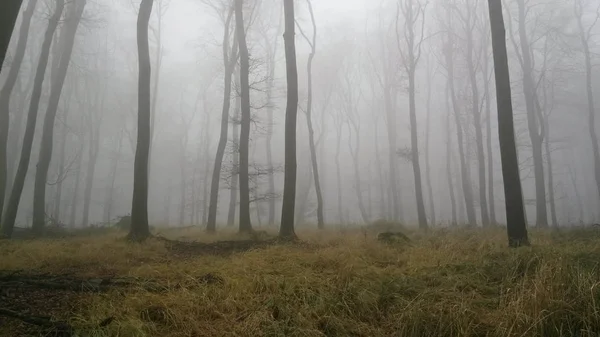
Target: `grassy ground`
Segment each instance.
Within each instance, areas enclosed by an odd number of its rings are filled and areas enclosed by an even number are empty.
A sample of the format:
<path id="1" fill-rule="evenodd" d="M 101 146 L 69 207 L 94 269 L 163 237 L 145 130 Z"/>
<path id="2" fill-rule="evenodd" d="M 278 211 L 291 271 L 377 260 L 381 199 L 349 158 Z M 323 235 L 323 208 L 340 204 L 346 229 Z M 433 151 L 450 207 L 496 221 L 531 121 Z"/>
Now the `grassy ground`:
<path id="1" fill-rule="evenodd" d="M 530 233 L 533 246 L 516 250 L 507 249 L 505 231 L 498 230 L 440 231 L 427 234 L 410 233 L 412 244 L 384 245 L 377 242 L 373 235 L 358 231 L 298 232 L 303 244 L 279 244 L 231 254 L 221 251 L 211 254 L 201 250 L 172 249 L 168 243 L 154 239 L 142 245 L 123 242 L 123 233 L 108 233 L 100 237 L 28 241 L 0 242 L 0 271 L 24 278 L 31 277 L 65 280 L 88 280 L 99 287 L 97 292 L 42 287 L 38 288 L 31 282 L 21 291 L 3 287 L 0 276 L 0 308 L 66 321 L 79 336 L 600 336 L 600 232 L 593 230 Z M 0 336 L 17 336 L 35 333 L 27 325 L 15 320 L 0 317 Z M 199 231 L 188 230 L 181 232 L 172 231 L 164 235 L 174 239 L 184 237 L 205 241 L 227 239 L 231 237 L 205 237 Z M 126 280 L 126 286 L 100 288 L 100 284 L 119 281 Z"/>

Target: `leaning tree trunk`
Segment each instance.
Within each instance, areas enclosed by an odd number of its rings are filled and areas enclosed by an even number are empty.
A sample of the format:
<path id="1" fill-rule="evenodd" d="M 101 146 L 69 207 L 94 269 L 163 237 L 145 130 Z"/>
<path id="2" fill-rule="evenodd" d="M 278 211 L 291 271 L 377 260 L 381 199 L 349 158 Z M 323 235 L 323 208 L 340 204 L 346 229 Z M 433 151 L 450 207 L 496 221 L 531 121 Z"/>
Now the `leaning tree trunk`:
<path id="1" fill-rule="evenodd" d="M 148 36 L 148 27 L 153 5 L 153 0 L 142 0 L 140 6 L 137 24 L 137 37 L 139 64 L 138 93 L 138 117 L 137 142 L 134 166 L 134 182 L 131 217 L 131 227 L 128 237 L 129 240 L 138 241 L 144 241 L 150 234 L 148 219 L 148 179 L 150 143 L 150 100 L 151 64 L 150 60 Z"/>
<path id="2" fill-rule="evenodd" d="M 295 35 L 295 25 L 294 4 L 294 0 L 284 0 L 285 31 L 284 36 L 286 64 L 287 86 L 287 99 L 285 129 L 285 170 L 283 200 L 282 209 L 281 224 L 279 236 L 288 239 L 292 239 L 296 237 L 294 229 L 294 219 L 297 169 L 296 146 L 296 130 L 297 116 L 298 94 L 298 78 L 296 60 Z"/>
<path id="3" fill-rule="evenodd" d="M 216 222 L 218 202 L 219 187 L 222 164 L 228 138 L 229 118 L 229 113 L 231 101 L 231 94 L 232 78 L 235 65 L 235 60 L 237 60 L 237 53 L 233 52 L 229 56 L 229 27 L 234 11 L 230 11 L 224 26 L 225 30 L 223 38 L 223 61 L 225 66 L 224 77 L 224 93 L 221 117 L 220 134 L 212 175 L 210 194 L 210 199 L 207 223 L 207 232 L 212 233 L 216 232 Z"/>
<path id="4" fill-rule="evenodd" d="M 501 0 L 488 0 L 493 50 L 496 85 L 499 134 L 503 177 L 504 181 L 505 201 L 507 221 L 507 234 L 510 248 L 529 244 L 527 234 L 526 222 L 521 184 L 519 173 L 518 158 L 515 138 L 510 79 L 507 53 Z"/>
<path id="5" fill-rule="evenodd" d="M 51 48 L 52 40 L 62 14 L 64 7 L 64 0 L 57 0 L 55 10 L 49 21 L 45 34 L 36 71 L 36 75 L 28 114 L 26 127 L 21 150 L 21 156 L 4 216 L 3 215 L 2 230 L 4 236 L 11 237 L 14 227 L 23 188 L 29 165 L 36 124 L 39 105 L 42 94 L 42 88 Z"/>
<path id="6" fill-rule="evenodd" d="M 0 72 L 1 72 L 4 61 L 10 42 L 11 38 L 22 3 L 22 0 L 4 0 L 0 5 Z M 35 2 L 35 0 L 31 2 Z"/>
<path id="7" fill-rule="evenodd" d="M 43 230 L 45 223 L 46 215 L 45 211 L 47 178 L 53 151 L 55 120 L 73 49 L 75 41 L 75 36 L 86 4 L 86 0 L 79 0 L 71 3 L 64 28 L 61 31 L 58 47 L 60 48 L 54 56 L 59 58 L 52 81 L 52 85 L 50 91 L 50 95 L 44 121 L 34 186 L 33 207 L 33 214 L 32 229 L 34 233 L 40 234 Z"/>
<path id="8" fill-rule="evenodd" d="M 312 40 L 307 40 L 311 47 L 311 51 L 309 55 L 307 65 L 308 87 L 308 93 L 306 117 L 307 124 L 309 135 L 309 144 L 312 167 L 312 171 L 314 180 L 315 191 L 317 199 L 317 213 L 318 229 L 324 229 L 323 203 L 324 203 L 322 195 L 315 145 L 314 136 L 314 131 L 312 123 L 312 103 L 313 99 L 312 80 L 312 65 L 316 50 L 316 43 L 317 29 L 313 11 L 311 1 L 307 0 L 308 7 L 310 13 L 313 31 Z"/>
<path id="9" fill-rule="evenodd" d="M 10 100 L 12 92 L 17 82 L 19 73 L 24 57 L 26 49 L 30 26 L 37 0 L 30 0 L 24 13 L 20 28 L 18 41 L 15 53 L 8 75 L 0 92 L 0 219 L 2 219 L 8 179 L 8 159 L 7 155 L 8 145 L 8 138 L 10 119 Z M 2 25 L 6 25 L 0 34 L 0 48 L 4 48 L 2 54 L 0 54 L 0 70 L 1 68 L 6 50 L 4 44 L 8 47 L 10 38 L 15 22 L 9 17 L 4 19 L 4 15 L 14 15 L 15 21 L 22 1 L 5 1 L 3 5 L 0 5 L 0 13 L 7 13 L 5 14 L 0 14 Z M 7 6 L 10 8 L 2 8 Z M 2 35 L 7 33 L 7 36 Z"/>
<path id="10" fill-rule="evenodd" d="M 543 124 L 536 116 L 536 85 L 533 76 L 533 64 L 531 46 L 527 35 L 526 26 L 526 12 L 524 0 L 517 0 L 519 11 L 519 29 L 523 76 L 523 88 L 525 99 L 527 115 L 527 121 L 529 134 L 532 145 L 532 153 L 534 169 L 536 196 L 536 225 L 540 227 L 548 227 L 547 213 L 546 196 L 543 159 L 542 152 L 544 133 Z"/>
<path id="11" fill-rule="evenodd" d="M 242 233 L 252 232 L 252 228 L 250 212 L 250 197 L 249 174 L 249 146 L 251 115 L 249 74 L 250 70 L 249 57 L 249 52 L 246 41 L 243 12 L 243 0 L 235 0 L 236 33 L 240 57 L 240 80 L 241 102 L 241 128 L 240 133 L 239 156 L 240 160 L 239 167 L 240 199 L 239 230 Z"/>

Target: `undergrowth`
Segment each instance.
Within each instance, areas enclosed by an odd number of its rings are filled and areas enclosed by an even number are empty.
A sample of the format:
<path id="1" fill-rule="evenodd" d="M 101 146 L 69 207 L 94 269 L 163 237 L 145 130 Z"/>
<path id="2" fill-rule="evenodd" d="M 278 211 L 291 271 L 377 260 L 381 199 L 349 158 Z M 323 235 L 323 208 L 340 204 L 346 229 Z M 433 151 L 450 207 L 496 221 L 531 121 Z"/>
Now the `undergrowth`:
<path id="1" fill-rule="evenodd" d="M 532 231 L 532 246 L 518 249 L 507 249 L 505 231 L 497 230 L 480 230 L 434 231 L 428 234 L 410 233 L 411 245 L 384 245 L 362 231 L 297 232 L 304 244 L 276 244 L 226 256 L 173 254 L 162 241 L 153 239 L 143 244 L 128 244 L 120 232 L 107 233 L 99 237 L 0 242 L 0 270 L 25 270 L 51 274 L 68 274 L 91 278 L 124 277 L 152 280 L 169 287 L 167 292 L 152 292 L 141 286 L 98 293 L 78 293 L 57 315 L 71 324 L 80 336 L 449 336 L 600 336 L 600 233 L 592 230 L 553 232 Z M 231 240 L 234 235 L 209 236 L 193 230 L 163 232 L 169 238 L 203 241 Z M 2 324 L 0 318 L 0 336 L 18 336 L 19 324 Z M 105 328 L 97 324 L 108 317 L 115 317 Z M 41 315 L 48 314 L 41 305 L 32 309 Z"/>

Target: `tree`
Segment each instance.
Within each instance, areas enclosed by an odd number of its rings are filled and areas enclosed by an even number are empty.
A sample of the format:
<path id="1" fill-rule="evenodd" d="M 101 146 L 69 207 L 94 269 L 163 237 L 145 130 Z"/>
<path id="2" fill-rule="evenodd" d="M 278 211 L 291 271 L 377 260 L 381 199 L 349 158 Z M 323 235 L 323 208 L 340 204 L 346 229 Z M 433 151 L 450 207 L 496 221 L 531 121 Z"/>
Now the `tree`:
<path id="1" fill-rule="evenodd" d="M 224 22 L 224 30 L 222 50 L 224 66 L 224 88 L 219 141 L 217 147 L 212 175 L 210 194 L 210 199 L 207 224 L 207 232 L 212 233 L 216 232 L 216 223 L 220 178 L 223 159 L 227 143 L 229 124 L 229 114 L 231 102 L 232 78 L 237 60 L 237 45 L 234 37 L 233 46 L 230 46 L 230 25 L 233 15 L 234 9 L 230 8 L 227 16 Z"/>
<path id="2" fill-rule="evenodd" d="M 3 215 L 2 228 L 3 235 L 10 238 L 12 234 L 25 181 L 29 165 L 39 106 L 42 94 L 42 88 L 48 63 L 53 37 L 59 23 L 64 7 L 64 0 L 57 0 L 53 15 L 50 17 L 43 41 L 39 59 L 37 66 L 33 89 L 28 113 L 26 127 L 21 150 L 21 154 L 17 170 L 5 214 Z"/>
<path id="3" fill-rule="evenodd" d="M 529 244 L 527 233 L 526 222 L 516 146 L 513 116 L 510 78 L 503 17 L 501 0 L 488 0 L 493 52 L 495 74 L 500 147 L 503 177 L 504 181 L 505 202 L 507 221 L 507 234 L 510 248 Z"/>
<path id="4" fill-rule="evenodd" d="M 311 40 L 305 35 L 300 27 L 298 28 L 310 46 L 311 50 L 307 62 L 308 90 L 307 106 L 306 111 L 306 118 L 309 136 L 309 145 L 315 189 L 317 200 L 317 213 L 318 229 L 324 229 L 323 200 L 321 189 L 314 136 L 314 130 L 312 120 L 313 92 L 312 77 L 312 66 L 316 51 L 316 46 L 317 28 L 311 1 L 310 0 L 306 0 L 308 7 L 311 19 L 313 33 Z"/>
<path id="5" fill-rule="evenodd" d="M 427 229 L 428 227 L 424 204 L 418 144 L 418 131 L 416 115 L 416 83 L 415 78 L 417 66 L 421 56 L 422 46 L 425 36 L 424 28 L 425 24 L 425 12 L 426 4 L 421 3 L 420 0 L 403 0 L 399 2 L 396 14 L 396 35 L 398 46 L 403 64 L 408 75 L 409 89 L 409 107 L 411 138 L 411 160 L 413 168 L 416 201 L 419 226 L 422 229 Z M 402 48 L 400 41 L 399 22 L 400 12 L 401 10 L 404 17 L 404 36 L 407 44 L 406 48 Z M 419 19 L 421 27 L 420 32 L 415 28 L 419 23 Z"/>
<path id="6" fill-rule="evenodd" d="M 148 217 L 148 170 L 150 146 L 150 112 L 151 92 L 150 88 L 151 78 L 151 68 L 148 37 L 148 32 L 149 20 L 152 12 L 153 0 L 142 0 L 139 9 L 137 25 L 137 38 L 139 65 L 138 88 L 138 115 L 137 142 L 134 165 L 134 180 L 131 219 L 131 228 L 127 239 L 134 241 L 142 241 L 150 236 Z"/>
<path id="7" fill-rule="evenodd" d="M 235 0 L 235 13 L 236 31 L 240 60 L 240 80 L 241 102 L 241 123 L 239 153 L 239 174 L 240 198 L 239 232 L 252 232 L 252 227 L 250 213 L 250 197 L 249 174 L 249 151 L 250 129 L 251 118 L 250 93 L 249 75 L 250 69 L 249 51 L 246 41 L 246 34 L 244 25 L 243 8 L 243 0 Z"/>
<path id="8" fill-rule="evenodd" d="M 4 61 L 10 42 L 11 38 L 22 3 L 22 0 L 5 0 L 0 3 L 0 72 L 1 72 Z"/>
<path id="9" fill-rule="evenodd" d="M 478 85 L 476 68 L 480 61 L 480 57 L 475 55 L 475 39 L 473 35 L 477 24 L 477 17 L 476 13 L 477 7 L 475 3 L 466 2 L 466 14 L 460 11 L 456 11 L 458 15 L 461 19 L 466 37 L 466 60 L 470 86 L 471 90 L 471 112 L 473 116 L 473 121 L 475 133 L 477 160 L 478 164 L 479 192 L 479 197 L 482 225 L 487 227 L 490 223 L 490 220 L 488 211 L 486 189 L 485 161 L 484 146 L 481 121 L 480 98 Z"/>
<path id="10" fill-rule="evenodd" d="M 285 27 L 284 38 L 286 65 L 287 85 L 287 99 L 285 129 L 285 163 L 284 186 L 281 223 L 279 237 L 286 239 L 293 239 L 296 237 L 294 229 L 295 202 L 297 170 L 296 147 L 296 131 L 298 96 L 298 79 L 296 59 L 295 36 L 295 25 L 294 4 L 294 0 L 284 0 L 284 13 Z"/>
<path id="11" fill-rule="evenodd" d="M 10 98 L 18 79 L 18 75 L 24 58 L 28 39 L 30 26 L 37 0 L 30 0 L 24 13 L 19 32 L 16 50 L 7 78 L 0 92 L 0 219 L 2 218 L 8 178 L 8 159 L 7 155 L 9 127 L 10 121 Z M 17 2 L 20 7 L 20 1 L 6 1 L 10 5 L 16 5 Z M 1 68 L 4 56 L 0 57 L 0 66 Z M 4 38 L 0 36 L 0 41 Z M 0 8 L 7 5 L 3 4 Z M 10 13 L 7 11 L 1 13 Z M 9 20 L 6 20 L 7 25 Z"/>
<path id="12" fill-rule="evenodd" d="M 69 11 L 66 17 L 66 22 L 61 32 L 58 47 L 58 52 L 53 56 L 58 58 L 57 67 L 53 72 L 56 78 L 51 78 L 52 82 L 49 100 L 44 120 L 43 128 L 34 186 L 33 213 L 33 217 L 32 228 L 34 232 L 40 234 L 45 224 L 46 216 L 45 208 L 46 206 L 46 189 L 48 172 L 52 156 L 54 139 L 54 127 L 56 115 L 68 69 L 75 41 L 75 36 L 86 4 L 86 0 L 79 0 L 71 3 Z"/>
<path id="13" fill-rule="evenodd" d="M 536 225 L 540 227 L 548 227 L 546 197 L 546 188 L 544 175 L 543 154 L 542 147 L 545 134 L 544 124 L 541 117 L 542 113 L 539 109 L 539 103 L 536 84 L 534 78 L 534 58 L 532 44 L 527 29 L 527 14 L 531 12 L 526 6 L 526 0 L 516 0 L 518 7 L 518 24 L 519 44 L 518 46 L 512 31 L 512 24 L 509 18 L 510 37 L 518 58 L 522 71 L 522 77 L 523 91 L 527 115 L 527 126 L 532 148 L 536 196 Z"/>
<path id="14" fill-rule="evenodd" d="M 591 60 L 592 54 L 589 46 L 592 35 L 592 30 L 600 19 L 600 5 L 596 8 L 594 21 L 587 27 L 584 27 L 583 22 L 583 16 L 585 12 L 583 0 L 574 0 L 574 9 L 585 60 L 586 82 L 586 93 L 588 113 L 588 130 L 593 151 L 595 179 L 599 196 L 600 194 L 600 153 L 597 134 L 596 132 L 595 115 L 596 113 L 594 105 L 593 89 L 592 84 L 593 70 Z"/>

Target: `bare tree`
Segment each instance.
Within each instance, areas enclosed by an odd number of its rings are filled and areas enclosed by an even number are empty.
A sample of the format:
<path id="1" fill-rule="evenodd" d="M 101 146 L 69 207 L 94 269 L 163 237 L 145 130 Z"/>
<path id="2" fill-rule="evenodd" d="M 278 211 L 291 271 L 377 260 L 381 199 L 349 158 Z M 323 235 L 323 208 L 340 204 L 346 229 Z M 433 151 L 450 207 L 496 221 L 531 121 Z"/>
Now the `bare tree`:
<path id="1" fill-rule="evenodd" d="M 296 132 L 298 96 L 298 79 L 296 58 L 295 37 L 295 25 L 294 4 L 294 0 L 284 0 L 284 9 L 285 27 L 284 38 L 286 62 L 287 86 L 287 100 L 285 130 L 285 173 L 281 223 L 279 236 L 286 239 L 293 239 L 296 237 L 294 227 L 295 203 L 297 170 L 296 149 Z"/>
<path id="2" fill-rule="evenodd" d="M 212 174 L 210 197 L 207 225 L 207 231 L 210 233 L 216 231 L 216 223 L 218 200 L 220 178 L 223 159 L 227 143 L 229 124 L 229 114 L 231 102 L 231 98 L 232 78 L 236 63 L 238 58 L 236 38 L 234 38 L 233 45 L 230 47 L 230 24 L 232 20 L 234 12 L 233 7 L 227 9 L 227 16 L 224 20 L 224 30 L 222 50 L 223 54 L 224 70 L 224 93 L 221 118 L 221 124 L 219 140 Z"/>
<path id="3" fill-rule="evenodd" d="M 512 22 L 510 16 L 508 17 L 510 38 L 516 52 L 522 71 L 523 92 L 526 106 L 528 131 L 531 143 L 534 172 L 536 196 L 536 225 L 540 227 L 547 227 L 548 223 L 547 216 L 546 191 L 542 150 L 543 141 L 545 136 L 545 126 L 541 117 L 542 113 L 539 109 L 539 103 L 536 85 L 534 78 L 534 66 L 532 46 L 527 29 L 527 15 L 530 11 L 525 0 L 516 0 L 518 8 L 518 19 L 517 17 L 519 40 L 518 46 L 512 28 Z M 511 11 L 506 11 L 509 15 Z"/>
<path id="4" fill-rule="evenodd" d="M 421 57 L 422 46 L 425 36 L 425 10 L 428 3 L 423 3 L 419 0 L 403 0 L 399 2 L 396 14 L 396 34 L 398 46 L 403 64 L 408 75 L 409 89 L 409 105 L 411 140 L 411 160 L 413 168 L 416 201 L 419 225 L 420 229 L 427 229 L 428 227 L 423 197 L 418 141 L 418 129 L 416 115 L 416 88 L 415 77 L 417 66 Z M 400 40 L 399 22 L 400 16 L 400 12 L 402 12 L 404 21 L 403 32 L 404 38 L 406 42 L 406 48 L 402 47 Z M 420 23 L 420 30 L 417 28 Z"/>
<path id="5" fill-rule="evenodd" d="M 314 180 L 315 191 L 317 199 L 317 213 L 318 229 L 324 229 L 323 203 L 324 203 L 322 195 L 319 174 L 316 151 L 315 147 L 314 130 L 312 120 L 313 98 L 312 68 L 313 62 L 316 52 L 317 27 L 313 10 L 311 0 L 306 0 L 311 19 L 312 27 L 312 36 L 310 39 L 305 35 L 300 26 L 298 26 L 301 33 L 311 48 L 307 63 L 308 89 L 308 94 L 306 112 L 306 118 L 309 136 L 309 144 L 312 167 L 312 171 Z"/>
<path id="6" fill-rule="evenodd" d="M 38 112 L 40 102 L 42 94 L 42 88 L 48 63 L 53 37 L 59 23 L 64 7 L 64 0 L 57 0 L 54 12 L 50 18 L 48 24 L 45 34 L 36 71 L 36 76 L 34 82 L 34 87 L 32 92 L 26 127 L 21 150 L 21 155 L 17 171 L 2 223 L 2 231 L 5 236 L 10 238 L 12 234 L 25 181 L 29 165 Z"/>
<path id="7" fill-rule="evenodd" d="M 505 38 L 505 32 L 502 9 L 502 0 L 488 0 L 496 83 L 500 147 L 504 184 L 508 239 L 510 248 L 529 244 L 527 233 L 526 222 L 519 170 L 514 128 L 510 79 Z"/>
<path id="8" fill-rule="evenodd" d="M 481 62 L 480 55 L 475 55 L 475 38 L 473 35 L 476 30 L 477 24 L 477 2 L 474 3 L 466 2 L 464 14 L 460 9 L 455 11 L 462 22 L 465 35 L 466 35 L 466 60 L 469 77 L 471 92 L 471 112 L 473 116 L 473 124 L 475 132 L 475 140 L 478 166 L 479 190 L 479 200 L 482 223 L 483 227 L 490 225 L 487 201 L 486 188 L 485 161 L 484 146 L 481 119 L 480 100 L 480 96 L 477 78 L 477 68 Z"/>
<path id="9" fill-rule="evenodd" d="M 0 91 L 0 219 L 2 219 L 2 214 L 4 207 L 8 177 L 7 149 L 8 145 L 8 138 L 10 119 L 10 100 L 13 90 L 18 79 L 18 75 L 25 55 L 31 22 L 37 0 L 30 0 L 24 13 L 20 28 L 15 54 L 5 82 Z M 20 1 L 6 1 L 0 8 L 8 6 L 15 6 L 16 15 L 20 7 Z M 8 48 L 8 41 L 4 42 L 5 37 L 3 34 L 0 38 L 0 48 L 3 48 L 5 42 Z M 13 8 L 0 9 L 0 12 L 10 14 Z M 0 69 L 1 69 L 6 49 L 2 49 L 5 51 L 0 56 Z M 2 24 L 10 25 L 11 20 L 2 18 Z M 12 26 L 7 27 L 2 27 L 2 29 L 10 28 L 7 39 L 10 39 L 10 33 L 12 33 Z M 13 26 L 15 21 L 12 21 Z"/>
<path id="10" fill-rule="evenodd" d="M 600 153 L 597 134 L 596 132 L 595 115 L 596 113 L 594 105 L 593 89 L 592 84 L 593 71 L 591 59 L 592 59 L 592 54 L 589 46 L 592 35 L 591 33 L 600 18 L 600 3 L 595 10 L 595 17 L 592 22 L 588 27 L 584 27 L 583 20 L 583 16 L 586 11 L 584 6 L 585 1 L 581 0 L 574 0 L 574 9 L 585 60 L 586 82 L 586 90 L 588 113 L 588 130 L 592 146 L 594 162 L 594 168 L 595 178 L 599 195 L 600 195 Z"/>
<path id="11" fill-rule="evenodd" d="M 250 197 L 249 174 L 249 149 L 250 131 L 251 115 L 249 74 L 250 70 L 249 53 L 246 41 L 246 36 L 243 13 L 243 0 L 235 0 L 235 12 L 236 32 L 240 58 L 240 78 L 241 100 L 241 126 L 240 135 L 239 158 L 240 205 L 239 224 L 239 228 L 240 232 L 251 232 L 252 228 L 250 212 Z"/>
<path id="12" fill-rule="evenodd" d="M 151 67 L 148 38 L 148 32 L 149 20 L 152 12 L 153 0 L 142 0 L 138 14 L 137 29 L 137 37 L 139 62 L 138 97 L 138 114 L 137 143 L 134 166 L 134 182 L 131 217 L 131 229 L 128 235 L 128 239 L 134 241 L 144 241 L 150 234 L 148 219 L 148 177 L 150 144 L 151 138 L 150 131 L 151 109 L 150 105 L 151 99 L 150 82 L 151 84 Z"/>
<path id="13" fill-rule="evenodd" d="M 431 73 L 432 68 L 431 59 L 429 56 L 427 59 L 427 89 L 426 112 L 426 117 L 425 162 L 426 181 L 427 185 L 429 200 L 429 209 L 431 224 L 435 226 L 437 221 L 436 219 L 433 190 L 432 186 L 431 177 L 430 150 L 430 146 L 431 114 L 431 107 L 432 85 L 434 75 Z"/>
<path id="14" fill-rule="evenodd" d="M 57 68 L 53 70 L 52 83 L 49 100 L 44 121 L 39 154 L 35 179 L 33 206 L 33 217 L 32 228 L 34 232 L 40 234 L 44 227 L 46 219 L 46 189 L 48 172 L 52 156 L 54 140 L 54 128 L 56 116 L 73 49 L 75 42 L 75 36 L 86 4 L 86 0 L 79 0 L 71 3 L 70 8 L 66 16 L 66 22 L 61 32 L 58 45 L 58 53 L 55 53 L 54 57 L 58 58 Z"/>

